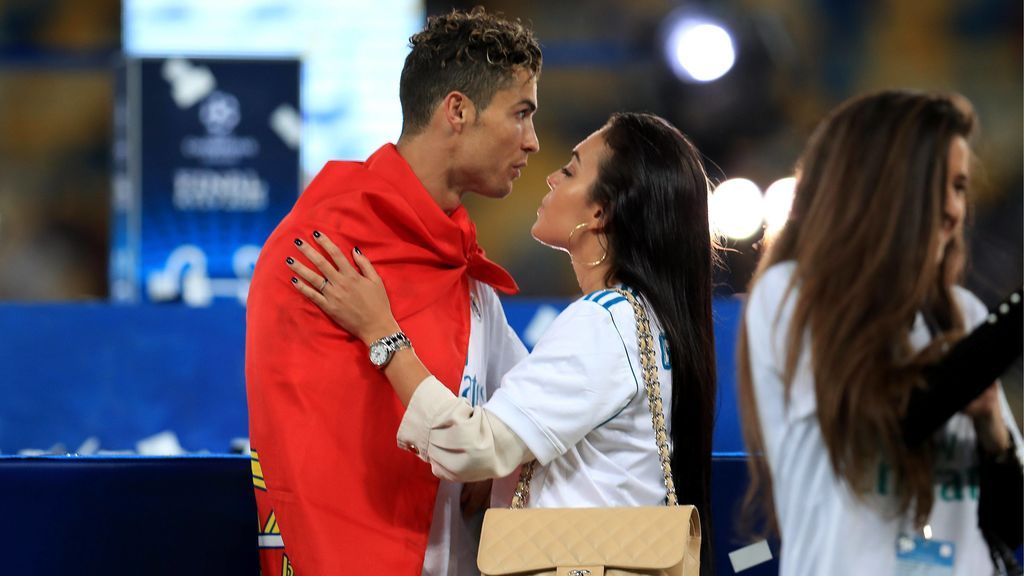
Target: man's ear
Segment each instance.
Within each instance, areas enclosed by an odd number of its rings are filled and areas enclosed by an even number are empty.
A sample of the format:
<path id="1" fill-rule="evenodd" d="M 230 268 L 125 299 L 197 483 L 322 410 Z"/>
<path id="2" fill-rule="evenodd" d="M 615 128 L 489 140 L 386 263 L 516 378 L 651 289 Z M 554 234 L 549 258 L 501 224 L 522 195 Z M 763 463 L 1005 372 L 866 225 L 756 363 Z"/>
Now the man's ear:
<path id="1" fill-rule="evenodd" d="M 475 106 L 470 98 L 461 92 L 453 91 L 446 95 L 441 104 L 442 111 L 446 124 L 454 132 L 461 133 L 465 126 L 474 121 L 476 113 Z"/>

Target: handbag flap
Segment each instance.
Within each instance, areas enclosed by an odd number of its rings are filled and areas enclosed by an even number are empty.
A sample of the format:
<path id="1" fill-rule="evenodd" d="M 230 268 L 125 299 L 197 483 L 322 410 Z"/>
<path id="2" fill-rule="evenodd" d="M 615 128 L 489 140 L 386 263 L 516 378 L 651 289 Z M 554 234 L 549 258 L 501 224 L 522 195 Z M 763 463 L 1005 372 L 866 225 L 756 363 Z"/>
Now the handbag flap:
<path id="1" fill-rule="evenodd" d="M 632 568 L 664 569 L 680 564 L 688 553 L 699 559 L 700 541 L 700 524 L 695 506 L 681 506 L 590 508 L 489 509 L 485 515 L 478 556 L 478 568 L 486 575 L 500 575 L 548 569 L 553 570 L 560 566 L 603 566 L 627 569 Z"/>

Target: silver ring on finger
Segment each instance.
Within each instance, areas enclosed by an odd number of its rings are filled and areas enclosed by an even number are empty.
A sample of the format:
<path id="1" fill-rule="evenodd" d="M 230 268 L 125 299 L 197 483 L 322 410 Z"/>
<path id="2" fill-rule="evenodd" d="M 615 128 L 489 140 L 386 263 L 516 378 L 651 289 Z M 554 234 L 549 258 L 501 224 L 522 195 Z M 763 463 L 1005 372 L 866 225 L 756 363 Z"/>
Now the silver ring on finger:
<path id="1" fill-rule="evenodd" d="M 328 279 L 325 276 L 322 283 L 318 289 L 318 292 L 322 294 L 326 287 L 329 283 Z"/>

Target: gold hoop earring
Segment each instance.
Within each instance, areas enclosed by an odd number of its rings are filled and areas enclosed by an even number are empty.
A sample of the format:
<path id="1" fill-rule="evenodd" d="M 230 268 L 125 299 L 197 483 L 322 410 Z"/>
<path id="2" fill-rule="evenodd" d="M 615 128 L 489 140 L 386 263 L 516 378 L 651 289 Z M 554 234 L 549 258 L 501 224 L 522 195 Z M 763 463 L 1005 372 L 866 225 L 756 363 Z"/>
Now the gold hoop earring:
<path id="1" fill-rule="evenodd" d="M 576 232 L 588 226 L 588 223 L 582 222 L 574 227 L 570 232 L 568 236 L 567 242 L 567 246 L 571 245 L 572 240 Z"/>
<path id="2" fill-rule="evenodd" d="M 607 249 L 605 249 L 601 257 L 597 260 L 589 263 L 585 263 L 586 266 L 591 267 L 595 267 L 603 263 L 606 259 L 608 254 Z"/>
<path id="3" fill-rule="evenodd" d="M 588 223 L 582 222 L 574 227 L 570 232 L 567 241 L 567 251 L 576 232 L 588 226 Z M 598 260 L 583 264 L 589 267 L 595 267 L 601 264 L 606 260 L 608 253 L 607 248 L 602 246 L 604 253 Z M 571 252 L 569 252 L 571 261 Z"/>

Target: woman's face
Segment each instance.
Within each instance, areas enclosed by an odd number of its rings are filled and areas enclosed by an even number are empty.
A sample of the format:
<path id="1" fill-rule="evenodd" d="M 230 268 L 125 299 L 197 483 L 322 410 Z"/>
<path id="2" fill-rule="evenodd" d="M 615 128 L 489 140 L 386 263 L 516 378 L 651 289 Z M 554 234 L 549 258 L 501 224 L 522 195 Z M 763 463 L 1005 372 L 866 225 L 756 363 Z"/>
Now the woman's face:
<path id="1" fill-rule="evenodd" d="M 963 226 L 966 215 L 966 205 L 969 180 L 970 150 L 965 138 L 961 136 L 955 136 L 951 142 L 947 160 L 947 173 L 945 185 L 945 199 L 943 205 L 940 232 L 939 259 L 941 259 L 950 241 L 962 233 Z"/>
<path id="2" fill-rule="evenodd" d="M 575 147 L 567 165 L 551 174 L 546 179 L 549 189 L 537 211 L 537 219 L 531 230 L 533 237 L 541 243 L 570 251 L 569 236 L 576 226 L 585 222 L 593 226 L 597 225 L 597 218 L 601 211 L 598 205 L 590 201 L 590 191 L 597 179 L 600 165 L 608 153 L 602 129 L 591 135 Z M 578 241 L 574 238 L 573 243 Z"/>

